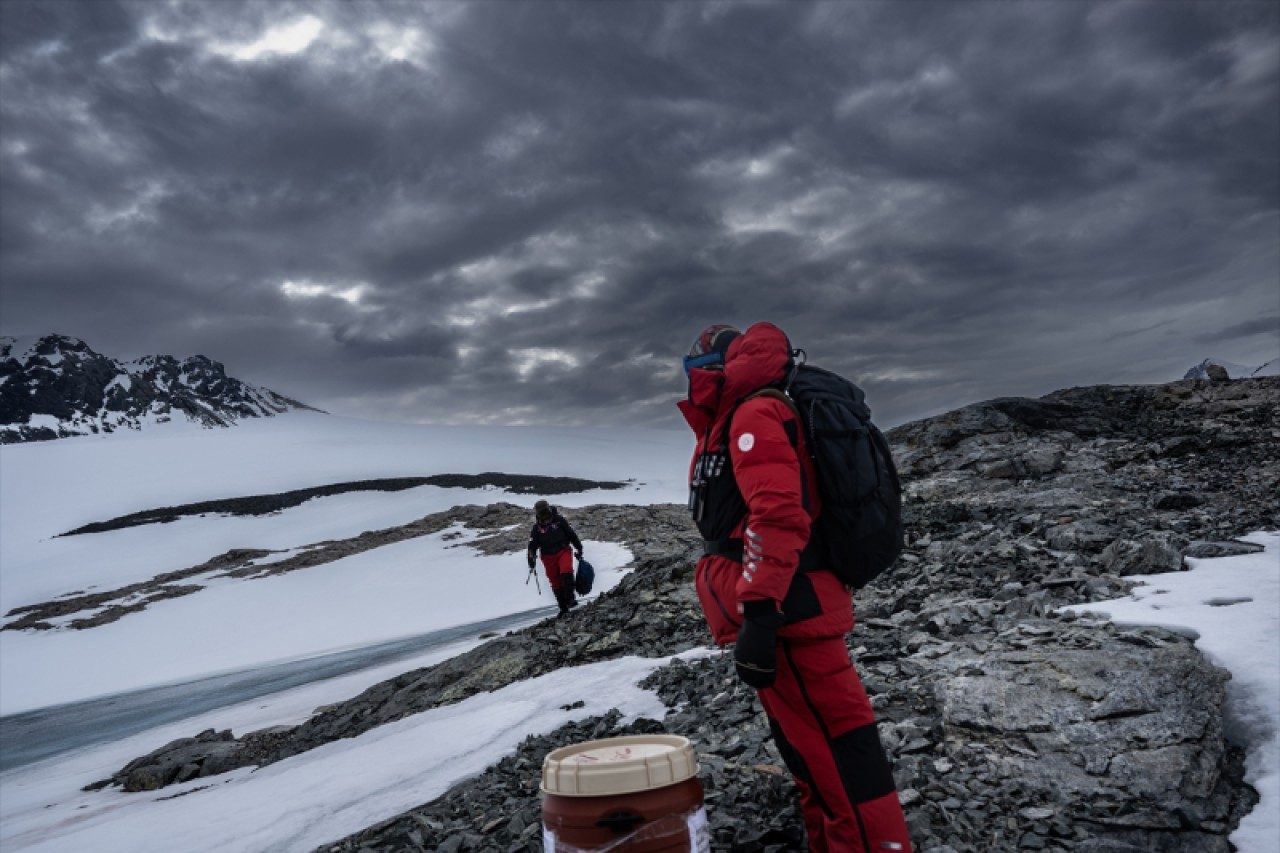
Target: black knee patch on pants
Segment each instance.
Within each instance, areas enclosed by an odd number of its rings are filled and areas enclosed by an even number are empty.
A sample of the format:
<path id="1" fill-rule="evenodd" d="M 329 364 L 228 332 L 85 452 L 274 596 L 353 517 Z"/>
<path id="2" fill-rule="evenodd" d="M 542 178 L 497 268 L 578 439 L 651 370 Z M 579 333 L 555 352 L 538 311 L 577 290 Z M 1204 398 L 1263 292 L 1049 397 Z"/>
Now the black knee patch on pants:
<path id="1" fill-rule="evenodd" d="M 850 801 L 856 804 L 870 801 L 895 791 L 895 784 L 889 762 L 880 742 L 876 725 L 872 723 L 852 730 L 834 738 L 831 743 L 836 764 Z"/>
<path id="2" fill-rule="evenodd" d="M 772 736 L 784 763 L 793 776 L 811 784 L 813 780 L 802 757 L 786 738 L 779 724 L 770 717 L 769 724 Z"/>

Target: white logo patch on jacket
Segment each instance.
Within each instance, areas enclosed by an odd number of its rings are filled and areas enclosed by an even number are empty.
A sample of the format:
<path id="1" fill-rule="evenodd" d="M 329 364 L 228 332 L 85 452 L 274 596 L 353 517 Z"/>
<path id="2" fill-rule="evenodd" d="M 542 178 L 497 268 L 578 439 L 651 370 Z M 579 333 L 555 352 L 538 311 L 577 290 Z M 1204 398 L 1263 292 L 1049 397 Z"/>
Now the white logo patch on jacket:
<path id="1" fill-rule="evenodd" d="M 749 451 L 754 447 L 755 439 L 752 433 L 747 432 L 742 434 L 738 441 L 738 447 L 740 451 L 745 452 Z"/>

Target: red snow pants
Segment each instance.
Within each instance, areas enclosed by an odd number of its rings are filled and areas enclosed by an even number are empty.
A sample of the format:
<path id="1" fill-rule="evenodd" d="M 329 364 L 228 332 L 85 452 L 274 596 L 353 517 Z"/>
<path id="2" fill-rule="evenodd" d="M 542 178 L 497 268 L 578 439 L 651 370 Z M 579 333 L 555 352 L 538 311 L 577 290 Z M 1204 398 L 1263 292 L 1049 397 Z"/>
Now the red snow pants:
<path id="1" fill-rule="evenodd" d="M 542 553 L 540 557 L 546 575 L 553 591 L 560 590 L 562 579 L 566 580 L 571 588 L 573 584 L 573 553 L 571 548 L 567 547 L 559 551 L 551 554 Z"/>
<path id="2" fill-rule="evenodd" d="M 877 853 L 912 850 L 907 828 L 888 761 L 879 740 L 872 708 L 852 663 L 843 637 L 816 639 L 779 639 L 776 683 L 758 691 L 777 746 L 800 791 L 803 816 L 811 853 Z"/>

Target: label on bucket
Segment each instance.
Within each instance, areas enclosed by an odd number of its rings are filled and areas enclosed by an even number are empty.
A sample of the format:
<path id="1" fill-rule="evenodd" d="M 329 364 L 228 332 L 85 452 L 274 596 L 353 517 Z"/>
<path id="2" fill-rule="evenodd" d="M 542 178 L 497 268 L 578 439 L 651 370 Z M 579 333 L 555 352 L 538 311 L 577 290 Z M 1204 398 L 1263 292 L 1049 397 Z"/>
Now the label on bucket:
<path id="1" fill-rule="evenodd" d="M 710 844 L 711 836 L 708 817 L 705 807 L 700 806 L 696 809 L 681 816 L 672 815 L 619 838 L 603 846 L 588 848 L 580 848 L 558 839 L 554 830 L 544 827 L 543 831 L 544 853 L 607 853 L 611 851 L 622 851 L 666 832 L 665 824 L 674 819 L 682 820 L 687 831 L 691 853 L 710 853 Z"/>
<path id="2" fill-rule="evenodd" d="M 694 813 L 689 816 L 687 823 L 690 835 L 691 849 L 694 853 L 710 853 L 710 832 L 708 816 L 705 807 L 699 807 Z"/>

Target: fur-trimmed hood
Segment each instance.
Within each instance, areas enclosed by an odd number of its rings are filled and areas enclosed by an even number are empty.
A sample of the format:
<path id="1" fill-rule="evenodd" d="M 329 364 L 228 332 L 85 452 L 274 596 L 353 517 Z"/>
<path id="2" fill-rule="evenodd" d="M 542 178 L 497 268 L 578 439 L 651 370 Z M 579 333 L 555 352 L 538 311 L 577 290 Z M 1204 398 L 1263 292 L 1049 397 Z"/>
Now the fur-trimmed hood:
<path id="1" fill-rule="evenodd" d="M 723 369 L 693 369 L 689 374 L 689 398 L 679 402 L 678 406 L 692 429 L 700 434 L 716 423 L 746 397 L 759 390 L 784 380 L 792 363 L 790 341 L 782 330 L 767 321 L 752 325 L 728 346 Z"/>

